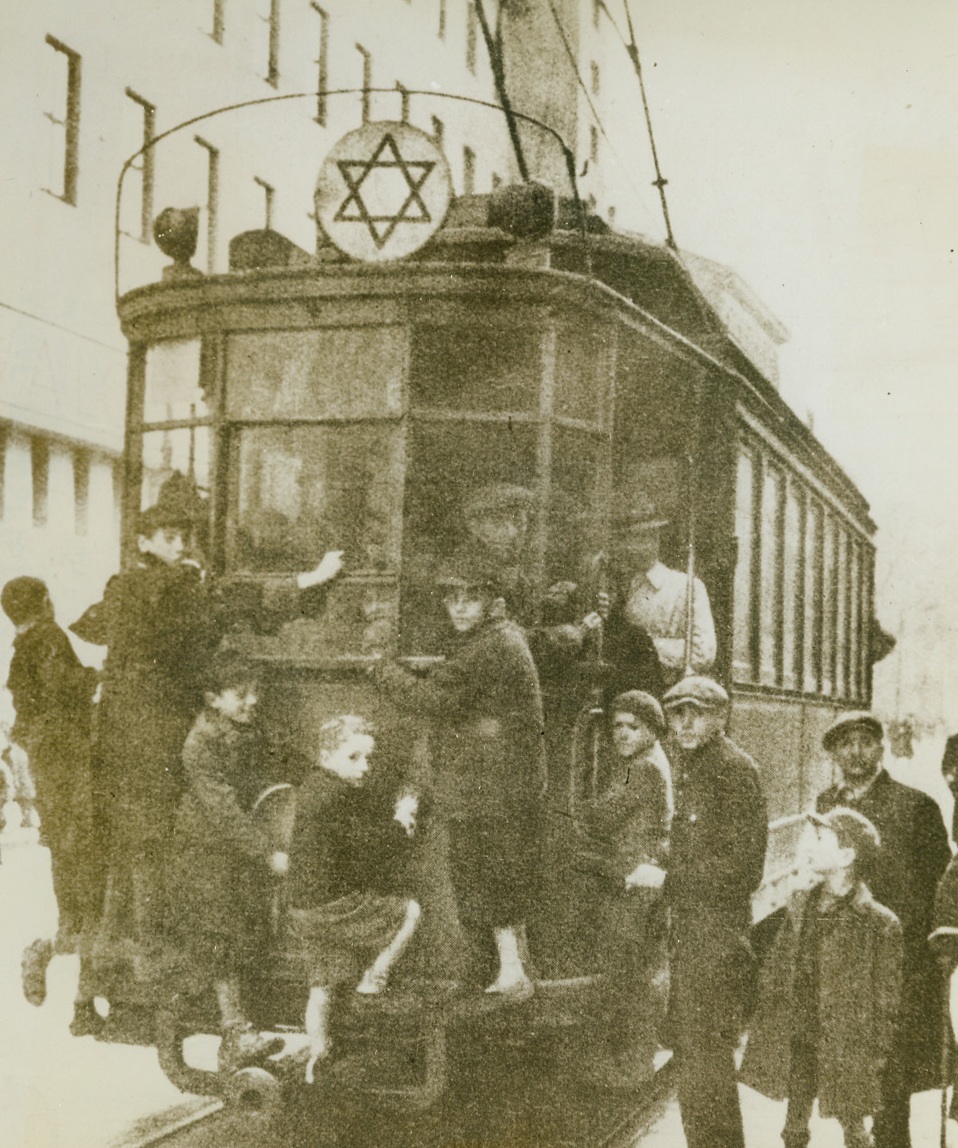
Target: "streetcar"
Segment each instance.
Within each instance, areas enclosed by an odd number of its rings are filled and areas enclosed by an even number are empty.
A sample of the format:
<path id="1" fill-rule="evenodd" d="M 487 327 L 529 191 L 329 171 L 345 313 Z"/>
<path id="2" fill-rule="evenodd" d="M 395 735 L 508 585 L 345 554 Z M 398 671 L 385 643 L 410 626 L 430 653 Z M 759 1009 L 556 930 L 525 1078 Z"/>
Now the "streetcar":
<path id="1" fill-rule="evenodd" d="M 719 641 L 714 672 L 733 696 L 731 736 L 758 761 L 772 821 L 767 880 L 755 910 L 759 917 L 780 904 L 802 812 L 827 781 L 819 750 L 821 734 L 841 707 L 866 708 L 870 700 L 875 526 L 863 496 L 776 390 L 738 347 L 673 250 L 615 232 L 579 202 L 532 183 L 454 199 L 427 239 L 401 258 L 354 259 L 320 231 L 316 252 L 306 252 L 272 230 L 247 232 L 231 240 L 229 272 L 204 276 L 189 266 L 189 241 L 161 282 L 133 289 L 117 301 L 129 354 L 123 519 L 124 561 L 135 560 L 135 521 L 175 473 L 186 476 L 200 495 L 195 537 L 211 579 L 238 592 L 310 566 L 325 549 L 342 549 L 348 564 L 317 615 L 298 617 L 271 633 L 241 632 L 228 638 L 269 674 L 265 722 L 310 758 L 321 722 L 340 712 L 362 713 L 394 732 L 395 754 L 411 771 L 429 771 L 425 730 L 390 711 L 365 673 L 370 658 L 386 650 L 420 668 L 442 654 L 420 620 L 423 563 L 439 562 L 462 541 L 464 505 L 475 490 L 500 485 L 531 493 L 522 563 L 537 617 L 551 585 L 573 582 L 586 605 L 599 594 L 616 500 L 647 495 L 667 521 L 662 558 L 672 568 L 692 568 L 708 589 Z M 550 751 L 549 805 L 557 829 L 550 843 L 558 896 L 544 898 L 555 917 L 533 932 L 541 991 L 526 1005 L 498 1015 L 444 994 L 441 960 L 422 959 L 410 984 L 376 1018 L 347 1016 L 342 1024 L 406 1064 L 406 1079 L 347 1060 L 334 1079 L 384 1103 L 427 1108 L 445 1089 L 450 1042 L 482 1034 L 507 1043 L 535 1031 L 570 1043 L 592 1007 L 589 941 L 576 917 L 577 879 L 567 865 L 582 790 L 592 784 L 581 729 L 598 720 L 595 691 L 585 676 Z M 166 992 L 156 1034 L 163 1066 L 175 1082 L 192 1091 L 253 1096 L 261 1107 L 281 1087 L 267 1069 L 250 1069 L 232 1084 L 189 1065 L 185 1045 L 213 1022 L 208 1000 Z M 261 989 L 263 1027 L 296 1029 L 302 1004 L 279 954 L 274 983 Z M 420 866 L 427 905 L 440 919 L 451 912 L 436 844 Z"/>

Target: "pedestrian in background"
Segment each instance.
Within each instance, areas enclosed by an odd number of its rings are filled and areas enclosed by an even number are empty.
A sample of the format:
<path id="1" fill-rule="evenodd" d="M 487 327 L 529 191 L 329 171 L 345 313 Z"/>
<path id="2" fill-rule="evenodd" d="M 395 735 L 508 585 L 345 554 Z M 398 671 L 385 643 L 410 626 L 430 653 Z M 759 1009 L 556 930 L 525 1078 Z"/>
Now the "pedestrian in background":
<path id="1" fill-rule="evenodd" d="M 931 931 L 935 892 L 951 856 L 945 825 L 937 803 L 930 797 L 893 779 L 882 766 L 884 728 L 872 713 L 855 711 L 841 714 L 825 732 L 822 744 L 838 769 L 841 780 L 820 794 L 816 806 L 821 814 L 840 806 L 856 810 L 874 824 L 882 843 L 862 875 L 876 900 L 891 910 L 901 922 L 904 946 L 902 991 L 894 1035 L 882 1081 L 882 1103 L 874 1125 L 875 1148 L 910 1148 L 910 1100 L 912 1093 L 941 1086 L 940 1029 L 944 1005 L 941 981 L 927 939 Z"/>
<path id="2" fill-rule="evenodd" d="M 789 1100 L 782 1138 L 785 1148 L 806 1148 L 810 1141 L 809 1123 L 816 1098 L 821 1116 L 838 1118 L 847 1148 L 871 1148 L 873 1141 L 865 1122 L 880 1108 L 882 1073 L 892 1039 L 899 998 L 902 961 L 901 925 L 893 914 L 875 901 L 862 878 L 880 844 L 876 828 L 858 812 L 838 807 L 825 816 L 812 816 L 807 837 L 809 866 L 817 880 L 811 889 L 795 893 L 762 969 L 757 1000 L 741 1074 L 742 1081 L 768 1097 Z"/>
<path id="3" fill-rule="evenodd" d="M 40 840 L 50 849 L 52 878 L 59 916 L 56 937 L 36 939 L 24 952 L 22 968 L 24 993 L 30 1003 L 40 1006 L 46 997 L 46 969 L 54 954 L 80 952 L 80 977 L 70 1030 L 77 1036 L 96 1031 L 101 1021 L 94 1008 L 88 952 L 100 905 L 100 865 L 94 833 L 91 763 L 91 714 L 96 672 L 80 663 L 65 632 L 57 625 L 46 584 L 34 577 L 19 577 L 7 582 L 0 594 L 0 604 L 16 630 L 7 684 L 16 715 L 10 738 L 26 752 L 36 789 L 35 801 L 40 817 Z"/>
<path id="4" fill-rule="evenodd" d="M 678 1071 L 678 1095 L 688 1148 L 744 1148 L 744 1136 L 734 1060 L 754 965 L 747 937 L 751 922 L 751 897 L 763 878 L 768 831 L 766 809 L 755 762 L 728 738 L 729 696 L 721 685 L 708 677 L 689 676 L 672 687 L 662 700 L 671 730 L 669 747 L 675 801 L 665 893 L 670 913 L 671 1000 L 670 1023 Z"/>

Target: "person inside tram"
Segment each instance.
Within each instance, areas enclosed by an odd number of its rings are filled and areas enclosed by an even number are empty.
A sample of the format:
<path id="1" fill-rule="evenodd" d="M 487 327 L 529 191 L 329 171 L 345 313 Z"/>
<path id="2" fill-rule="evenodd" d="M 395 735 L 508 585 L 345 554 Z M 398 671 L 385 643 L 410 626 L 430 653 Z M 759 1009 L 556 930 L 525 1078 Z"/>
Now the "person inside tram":
<path id="1" fill-rule="evenodd" d="M 505 616 L 506 607 L 498 571 L 460 557 L 441 570 L 437 578 L 456 643 L 448 659 L 422 679 L 397 664 L 379 662 L 370 669 L 382 694 L 405 712 L 431 719 L 435 814 L 446 822 L 450 844 L 450 869 L 460 922 L 478 950 L 494 938 L 496 975 L 485 991 L 509 1002 L 528 998 L 535 989 L 526 967 L 525 925 L 538 893 L 542 809 L 546 784 L 542 702 L 538 675 L 522 629 Z"/>
<path id="2" fill-rule="evenodd" d="M 414 935 L 421 914 L 418 901 L 380 891 L 387 880 L 381 869 L 402 854 L 402 843 L 415 834 L 418 796 L 403 789 L 396 798 L 389 832 L 370 824 L 370 806 L 360 791 L 365 785 L 376 743 L 372 725 L 360 716 L 345 713 L 323 723 L 319 733 L 318 765 L 299 788 L 296 817 L 290 849 L 289 912 L 290 946 L 306 973 L 310 987 L 304 1022 L 310 1051 L 305 1080 L 312 1084 L 316 1063 L 330 1055 L 329 1016 L 332 991 L 342 985 L 353 985 L 357 993 L 371 996 L 384 990 L 392 970 Z"/>
<path id="3" fill-rule="evenodd" d="M 653 1076 L 653 1059 L 664 1004 L 655 991 L 655 978 L 665 967 L 665 917 L 662 899 L 672 807 L 670 766 L 660 743 L 666 732 L 665 716 L 656 698 L 634 689 L 617 696 L 610 705 L 612 753 L 607 755 L 599 792 L 578 811 L 584 831 L 582 863 L 595 876 L 594 895 L 597 958 L 602 976 L 595 1037 L 588 1076 L 603 1087 L 632 1087 Z"/>
<path id="4" fill-rule="evenodd" d="M 231 1072 L 282 1050 L 283 1040 L 254 1030 L 244 1003 L 244 976 L 266 943 L 271 878 L 285 876 L 289 857 L 276 847 L 255 815 L 255 799 L 267 786 L 267 746 L 255 716 L 261 684 L 251 663 L 233 652 L 217 656 L 206 676 L 205 705 L 193 724 L 182 751 L 185 789 L 176 813 L 167 879 L 171 931 L 193 968 L 209 977 L 214 985 L 221 1018 L 220 1072 Z"/>
<path id="5" fill-rule="evenodd" d="M 686 572 L 669 569 L 660 559 L 660 532 L 669 522 L 661 517 L 648 497 L 641 493 L 623 498 L 616 508 L 613 559 L 614 592 L 603 601 L 599 611 L 608 614 L 610 645 L 622 646 L 620 657 L 631 651 L 644 682 L 637 678 L 633 683 L 661 697 L 662 690 L 654 681 L 656 671 L 646 650 L 639 649 L 645 635 L 652 639 L 666 689 L 688 673 L 705 675 L 714 664 L 716 653 L 716 633 L 707 591 L 700 579 L 695 577 L 692 590 L 692 657 L 687 660 L 686 639 L 688 623 L 688 576 Z M 623 630 L 620 642 L 614 642 L 614 633 Z"/>
<path id="6" fill-rule="evenodd" d="M 496 483 L 477 488 L 466 496 L 462 510 L 466 539 L 455 557 L 486 564 L 498 572 L 508 615 L 522 626 L 530 626 L 534 617 L 534 596 L 532 582 L 524 565 L 534 499 L 531 491 L 524 487 L 512 484 Z"/>

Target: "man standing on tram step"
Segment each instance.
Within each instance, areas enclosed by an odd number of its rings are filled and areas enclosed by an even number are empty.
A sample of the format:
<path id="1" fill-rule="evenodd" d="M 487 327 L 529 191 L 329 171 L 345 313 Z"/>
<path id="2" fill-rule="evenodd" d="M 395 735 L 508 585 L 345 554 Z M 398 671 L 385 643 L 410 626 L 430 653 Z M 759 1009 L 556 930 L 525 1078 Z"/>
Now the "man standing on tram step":
<path id="1" fill-rule="evenodd" d="M 46 584 L 34 577 L 19 577 L 7 582 L 0 594 L 0 604 L 16 630 L 7 684 L 16 716 L 11 738 L 26 751 L 36 787 L 36 804 L 41 817 L 40 834 L 51 855 L 51 870 L 59 920 L 56 938 L 38 938 L 24 951 L 22 969 L 24 993 L 30 1003 L 39 1006 L 46 998 L 46 967 L 55 954 L 80 953 L 80 976 L 71 1027 L 74 1036 L 95 1032 L 101 1023 L 94 1007 L 87 955 L 101 900 L 100 864 L 95 841 L 90 737 L 95 671 L 81 664 L 63 630 L 56 623 Z"/>
<path id="2" fill-rule="evenodd" d="M 687 573 L 667 568 L 660 559 L 660 532 L 668 523 L 645 495 L 639 494 L 622 500 L 616 508 L 614 525 L 613 568 L 616 584 L 608 602 L 609 623 L 605 654 L 607 660 L 612 661 L 617 629 L 630 627 L 639 634 L 648 636 L 654 644 L 666 687 L 678 681 L 686 673 L 686 641 L 688 621 L 688 578 Z M 702 674 L 710 670 L 716 658 L 716 634 L 707 590 L 700 579 L 694 578 L 692 592 L 693 627 L 692 632 L 691 673 Z M 637 679 L 630 683 L 620 684 L 619 688 L 640 688 L 656 694 L 653 682 L 643 683 Z"/>
<path id="3" fill-rule="evenodd" d="M 188 732 L 203 703 L 203 684 L 210 660 L 229 625 L 263 617 L 290 618 L 298 611 L 300 592 L 325 584 L 340 571 L 342 552 L 329 551 L 315 570 L 267 587 L 252 586 L 256 602 L 214 597 L 197 565 L 185 559 L 185 543 L 196 520 L 196 496 L 191 483 L 176 472 L 162 487 L 156 505 L 141 513 L 137 528 L 140 561 L 134 568 L 110 578 L 102 599 L 69 628 L 82 639 L 107 647 L 97 725 L 96 749 L 104 802 L 108 809 L 109 856 L 103 933 L 121 936 L 136 980 L 148 982 L 155 973 L 160 952 L 164 904 L 163 876 L 176 806 L 183 787 L 181 752 Z"/>
<path id="4" fill-rule="evenodd" d="M 821 814 L 842 805 L 860 812 L 874 824 L 882 841 L 874 862 L 862 876 L 877 901 L 891 910 L 901 921 L 904 946 L 903 980 L 899 1013 L 882 1083 L 882 1108 L 874 1123 L 875 1148 L 908 1148 L 910 1141 L 909 1122 L 911 1093 L 941 1086 L 940 1037 L 943 998 L 941 982 L 927 939 L 931 929 L 936 888 L 950 858 L 947 832 L 938 805 L 932 798 L 893 779 L 882 766 L 884 729 L 880 720 L 869 712 L 842 713 L 825 732 L 822 745 L 837 767 L 842 779 L 818 796 L 817 809 Z"/>
<path id="5" fill-rule="evenodd" d="M 747 937 L 751 921 L 751 897 L 762 881 L 768 833 L 766 808 L 755 763 L 726 736 L 730 697 L 719 683 L 704 676 L 689 676 L 672 687 L 662 700 L 671 731 L 670 747 L 675 802 L 665 894 L 671 917 L 670 953 L 671 967 L 670 1024 L 678 1072 L 678 1095 L 688 1148 L 745 1148 L 734 1058 L 754 966 Z"/>

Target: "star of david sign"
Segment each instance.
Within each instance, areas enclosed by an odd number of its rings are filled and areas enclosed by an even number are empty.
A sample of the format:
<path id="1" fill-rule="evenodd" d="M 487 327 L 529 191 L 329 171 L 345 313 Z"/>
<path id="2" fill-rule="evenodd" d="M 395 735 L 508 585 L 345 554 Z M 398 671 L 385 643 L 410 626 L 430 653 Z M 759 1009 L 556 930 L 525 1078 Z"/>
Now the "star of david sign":
<path id="1" fill-rule="evenodd" d="M 440 227 L 452 196 L 447 161 L 430 136 L 406 123 L 369 123 L 340 139 L 325 159 L 316 190 L 316 216 L 327 237 L 345 253 L 364 260 L 375 261 L 398 258 L 419 248 Z"/>
<path id="2" fill-rule="evenodd" d="M 433 220 L 419 191 L 436 166 L 434 161 L 406 160 L 400 153 L 392 134 L 387 132 L 369 160 L 340 160 L 336 162 L 349 191 L 334 217 L 334 221 L 361 221 L 366 224 L 377 247 L 381 249 L 400 223 L 429 223 Z M 377 207 L 391 205 L 405 193 L 405 197 L 395 211 L 372 214 Z M 362 196 L 365 183 L 370 204 Z"/>

